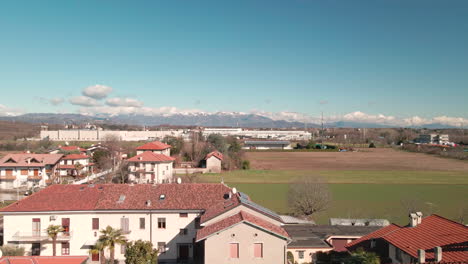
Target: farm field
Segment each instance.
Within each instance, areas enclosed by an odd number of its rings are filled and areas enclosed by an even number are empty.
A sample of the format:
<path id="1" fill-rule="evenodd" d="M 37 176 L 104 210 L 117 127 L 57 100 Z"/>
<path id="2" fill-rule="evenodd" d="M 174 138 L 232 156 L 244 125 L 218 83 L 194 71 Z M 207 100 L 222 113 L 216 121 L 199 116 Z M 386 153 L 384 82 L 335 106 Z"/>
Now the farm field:
<path id="1" fill-rule="evenodd" d="M 444 158 L 423 154 L 400 151 L 388 149 L 366 149 L 356 152 L 251 152 L 246 154 L 251 163 L 252 170 L 226 172 L 221 174 L 206 174 L 201 176 L 201 181 L 208 182 L 218 182 L 222 180 L 230 186 L 234 186 L 250 195 L 253 200 L 280 213 L 288 213 L 287 202 L 288 184 L 299 178 L 306 177 L 317 177 L 329 183 L 329 187 L 333 197 L 333 202 L 326 212 L 316 216 L 316 222 L 323 224 L 327 223 L 329 217 L 342 217 L 385 218 L 400 224 L 407 224 L 407 206 L 402 205 L 410 203 L 415 205 L 426 214 L 431 213 L 437 213 L 453 219 L 458 219 L 464 205 L 466 214 L 468 214 L 468 162 Z"/>

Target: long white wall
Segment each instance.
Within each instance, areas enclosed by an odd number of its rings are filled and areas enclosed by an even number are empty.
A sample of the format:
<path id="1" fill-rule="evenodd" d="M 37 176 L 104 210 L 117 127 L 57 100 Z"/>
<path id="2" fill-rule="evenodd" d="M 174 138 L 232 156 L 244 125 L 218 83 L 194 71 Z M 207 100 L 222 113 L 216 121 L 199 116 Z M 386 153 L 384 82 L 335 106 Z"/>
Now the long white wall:
<path id="1" fill-rule="evenodd" d="M 52 131 L 40 131 L 40 138 L 43 139 L 48 138 L 53 141 L 102 141 L 106 139 L 106 137 L 113 136 L 118 138 L 123 141 L 136 141 L 152 139 L 161 139 L 167 136 L 181 137 L 188 136 L 187 131 L 185 130 L 176 130 L 154 131 L 122 131 L 100 130 L 58 130 Z"/>

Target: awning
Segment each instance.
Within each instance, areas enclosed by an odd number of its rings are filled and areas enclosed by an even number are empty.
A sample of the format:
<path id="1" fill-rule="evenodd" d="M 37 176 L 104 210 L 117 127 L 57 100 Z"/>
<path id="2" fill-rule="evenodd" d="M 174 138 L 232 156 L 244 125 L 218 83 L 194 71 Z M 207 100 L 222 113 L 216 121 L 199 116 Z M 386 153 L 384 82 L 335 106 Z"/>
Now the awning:
<path id="1" fill-rule="evenodd" d="M 98 239 L 90 239 L 92 240 L 88 240 L 82 245 L 85 246 L 89 246 L 87 247 L 91 246 L 94 246 L 96 244 L 97 240 Z"/>

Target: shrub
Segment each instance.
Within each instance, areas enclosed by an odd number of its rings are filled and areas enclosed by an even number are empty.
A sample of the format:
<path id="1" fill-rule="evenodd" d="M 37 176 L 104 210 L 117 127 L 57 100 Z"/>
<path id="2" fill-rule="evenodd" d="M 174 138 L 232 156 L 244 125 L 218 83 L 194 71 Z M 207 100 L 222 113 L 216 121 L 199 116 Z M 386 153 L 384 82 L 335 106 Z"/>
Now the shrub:
<path id="1" fill-rule="evenodd" d="M 375 142 L 371 142 L 369 145 L 369 148 L 376 148 L 375 144 L 373 143 Z"/>
<path id="2" fill-rule="evenodd" d="M 4 256 L 24 256 L 25 252 L 25 249 L 22 247 L 15 246 L 11 245 L 5 245 L 1 247 L 0 248 Z"/>
<path id="3" fill-rule="evenodd" d="M 242 169 L 245 170 L 249 170 L 250 168 L 250 161 L 248 160 L 243 160 L 242 163 Z"/>

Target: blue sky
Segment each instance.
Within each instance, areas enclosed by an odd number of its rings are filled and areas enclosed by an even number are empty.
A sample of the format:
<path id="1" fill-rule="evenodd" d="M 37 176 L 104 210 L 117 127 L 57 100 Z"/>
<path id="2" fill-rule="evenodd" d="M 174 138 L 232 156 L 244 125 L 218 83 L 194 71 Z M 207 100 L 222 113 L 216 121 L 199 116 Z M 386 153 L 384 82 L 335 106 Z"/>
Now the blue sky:
<path id="1" fill-rule="evenodd" d="M 262 1 L 258 0 L 214 1 L 18 1 L 0 2 L 0 105 L 11 112 L 86 112 L 107 111 L 112 107 L 127 107 L 130 97 L 132 107 L 145 107 L 149 109 L 198 109 L 209 112 L 218 111 L 234 111 L 297 112 L 317 117 L 322 110 L 328 115 L 341 116 L 358 111 L 371 115 L 430 118 L 442 116 L 468 118 L 468 1 L 394 0 L 347 1 L 323 0 Z M 104 107 L 89 107 L 70 103 L 71 99 L 82 95 L 83 89 L 98 84 L 113 88 L 106 98 L 96 101 Z M 113 106 L 105 102 L 110 98 L 115 98 Z"/>

